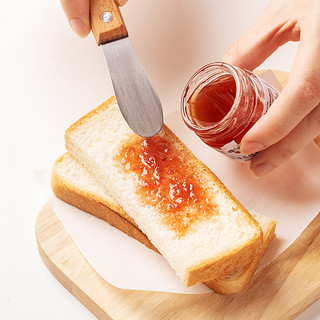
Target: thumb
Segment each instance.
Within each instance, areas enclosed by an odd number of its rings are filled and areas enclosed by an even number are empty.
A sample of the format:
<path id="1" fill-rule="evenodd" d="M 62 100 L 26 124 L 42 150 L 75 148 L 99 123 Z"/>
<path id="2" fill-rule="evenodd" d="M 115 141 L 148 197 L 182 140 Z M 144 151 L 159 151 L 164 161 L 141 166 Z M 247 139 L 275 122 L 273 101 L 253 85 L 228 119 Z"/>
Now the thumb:
<path id="1" fill-rule="evenodd" d="M 89 34 L 90 30 L 89 6 L 89 0 L 60 0 L 63 9 L 66 15 L 71 27 L 76 34 L 82 38 L 86 37 Z"/>

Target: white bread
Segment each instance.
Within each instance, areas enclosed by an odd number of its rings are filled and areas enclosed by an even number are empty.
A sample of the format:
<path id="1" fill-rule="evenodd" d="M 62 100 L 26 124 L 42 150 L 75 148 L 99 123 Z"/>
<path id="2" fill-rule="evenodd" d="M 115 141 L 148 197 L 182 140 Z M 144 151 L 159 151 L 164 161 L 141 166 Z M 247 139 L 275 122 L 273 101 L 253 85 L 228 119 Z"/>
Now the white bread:
<path id="1" fill-rule="evenodd" d="M 65 139 L 67 151 L 78 161 L 82 163 L 104 189 L 111 190 L 113 198 L 135 222 L 151 242 L 166 259 L 183 282 L 188 286 L 218 278 L 224 275 L 233 273 L 239 268 L 248 266 L 255 258 L 261 254 L 262 244 L 262 232 L 260 226 L 213 173 L 188 150 L 176 136 L 165 126 L 156 137 L 149 140 L 140 137 L 132 132 L 123 119 L 114 96 L 100 106 L 80 119 L 66 131 Z M 192 181 L 196 180 L 195 187 L 199 189 L 199 199 L 197 206 L 213 208 L 212 211 L 195 211 L 191 205 L 187 205 L 183 210 L 175 212 L 169 220 L 165 211 L 157 208 L 162 199 L 147 197 L 149 187 L 145 188 L 139 184 L 144 183 L 141 177 L 124 166 L 119 155 L 123 152 L 127 154 L 131 146 L 141 146 L 145 141 L 147 145 L 163 140 L 173 152 L 173 158 L 181 164 L 175 170 L 179 177 L 189 174 Z M 185 225 L 188 229 L 184 234 L 180 233 L 185 218 L 189 221 Z M 168 182 L 165 178 L 159 180 L 160 186 L 165 189 Z M 134 166 L 139 159 L 137 154 L 134 163 L 124 163 Z"/>
<path id="2" fill-rule="evenodd" d="M 249 283 L 257 268 L 262 258 L 270 243 L 276 236 L 275 230 L 276 228 L 276 222 L 270 218 L 252 211 L 249 211 L 255 219 L 260 225 L 262 229 L 263 235 L 263 242 L 260 254 L 256 256 L 254 260 L 246 267 L 240 268 L 235 272 L 231 274 L 227 274 L 223 276 L 218 279 L 214 279 L 210 281 L 205 282 L 206 285 L 211 288 L 216 292 L 222 294 L 234 294 L 239 292 L 245 289 Z"/>
<path id="3" fill-rule="evenodd" d="M 147 247 L 157 252 L 158 251 L 152 244 L 144 233 L 143 234 L 134 221 L 112 198 L 109 190 L 105 190 L 85 168 L 80 164 L 69 154 L 67 153 L 57 159 L 53 166 L 51 183 L 53 191 L 58 198 L 107 222 L 143 244 Z M 249 282 L 256 268 L 260 261 L 258 254 L 251 264 L 244 271 L 242 267 L 233 274 L 225 275 L 219 279 L 215 279 L 205 283 L 209 287 L 216 292 L 223 294 L 234 294 L 244 289 Z M 276 222 L 269 218 L 254 212 L 250 212 L 256 221 L 261 225 L 263 234 L 263 249 L 260 255 L 263 255 L 270 242 L 275 236 L 275 230 Z"/>

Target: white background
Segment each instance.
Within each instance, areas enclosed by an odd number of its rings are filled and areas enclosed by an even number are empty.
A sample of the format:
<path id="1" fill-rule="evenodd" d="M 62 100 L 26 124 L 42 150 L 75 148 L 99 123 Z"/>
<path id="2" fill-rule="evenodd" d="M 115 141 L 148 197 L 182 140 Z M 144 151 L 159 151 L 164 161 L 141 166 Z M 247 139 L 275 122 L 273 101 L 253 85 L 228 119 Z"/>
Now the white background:
<path id="1" fill-rule="evenodd" d="M 84 307 L 51 275 L 42 262 L 38 254 L 34 232 L 35 219 L 46 199 L 44 192 L 38 187 L 33 175 L 33 170 L 50 167 L 53 161 L 64 152 L 64 130 L 86 112 L 98 105 L 113 93 L 104 59 L 91 34 L 85 41 L 78 38 L 70 30 L 58 0 L 29 0 L 21 1 L 0 0 L 0 105 L 1 109 L 0 132 L 1 145 L 0 168 L 1 221 L 0 238 L 0 319 L 89 319 L 96 318 Z M 134 46 L 161 99 L 165 115 L 177 109 L 183 88 L 189 77 L 202 65 L 220 59 L 227 48 L 260 14 L 268 1 L 244 0 L 129 0 L 122 11 Z M 283 47 L 261 67 L 289 71 L 297 48 L 297 44 L 290 44 Z M 296 319 L 320 319 L 320 303 L 317 302 Z"/>

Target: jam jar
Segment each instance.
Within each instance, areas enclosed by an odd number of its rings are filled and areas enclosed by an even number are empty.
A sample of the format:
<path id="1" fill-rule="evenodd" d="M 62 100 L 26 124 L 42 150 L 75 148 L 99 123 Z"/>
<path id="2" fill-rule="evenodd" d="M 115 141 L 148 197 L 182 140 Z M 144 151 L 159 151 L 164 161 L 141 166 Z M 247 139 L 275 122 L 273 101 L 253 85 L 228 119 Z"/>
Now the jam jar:
<path id="1" fill-rule="evenodd" d="M 201 140 L 211 147 L 232 159 L 240 161 L 250 160 L 254 154 L 247 155 L 240 153 L 240 142 L 245 134 L 267 111 L 271 105 L 279 95 L 279 91 L 250 71 L 239 68 L 223 62 L 216 62 L 204 66 L 193 75 L 188 82 L 183 92 L 181 103 L 181 111 L 182 117 L 186 125 L 198 135 Z"/>

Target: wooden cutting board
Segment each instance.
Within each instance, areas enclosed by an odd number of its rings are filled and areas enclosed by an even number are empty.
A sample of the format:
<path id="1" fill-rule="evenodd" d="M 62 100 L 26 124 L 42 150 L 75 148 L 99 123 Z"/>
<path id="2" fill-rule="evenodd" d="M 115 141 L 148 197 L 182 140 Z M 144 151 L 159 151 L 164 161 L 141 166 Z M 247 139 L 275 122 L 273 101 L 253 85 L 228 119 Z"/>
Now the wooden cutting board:
<path id="1" fill-rule="evenodd" d="M 46 265 L 53 275 L 82 303 L 99 319 L 107 320 L 145 320 L 152 319 L 161 320 L 176 319 L 191 320 L 195 319 L 208 320 L 232 319 L 257 320 L 261 319 L 270 320 L 283 320 L 292 319 L 320 298 L 320 268 L 319 263 L 320 241 L 320 212 L 293 244 L 272 262 L 255 275 L 249 286 L 244 292 L 231 296 L 224 296 L 213 293 L 190 295 L 157 292 L 125 290 L 114 287 L 104 280 L 92 267 L 81 253 L 51 208 L 47 203 L 40 212 L 36 221 L 36 237 L 40 255 Z"/>
<path id="2" fill-rule="evenodd" d="M 157 292 L 125 290 L 114 287 L 107 282 L 95 271 L 82 254 L 53 211 L 49 204 L 46 204 L 40 212 L 36 221 L 36 236 L 39 252 L 45 264 L 55 277 L 83 304 L 99 319 L 107 320 L 146 320 L 150 319 L 159 320 L 179 319 L 188 320 L 198 319 L 205 320 L 235 319 L 254 320 L 264 319 L 273 320 L 283 320 L 292 319 L 320 298 L 320 267 L 319 263 L 320 243 L 320 212 L 293 244 L 271 263 L 254 276 L 249 286 L 244 292 L 231 296 L 223 296 L 213 293 L 190 295 Z M 276 77 L 283 86 L 286 82 L 289 75 L 285 72 L 276 72 Z"/>

